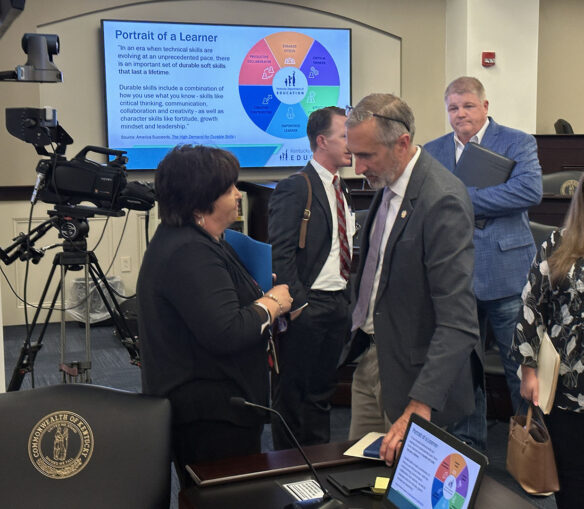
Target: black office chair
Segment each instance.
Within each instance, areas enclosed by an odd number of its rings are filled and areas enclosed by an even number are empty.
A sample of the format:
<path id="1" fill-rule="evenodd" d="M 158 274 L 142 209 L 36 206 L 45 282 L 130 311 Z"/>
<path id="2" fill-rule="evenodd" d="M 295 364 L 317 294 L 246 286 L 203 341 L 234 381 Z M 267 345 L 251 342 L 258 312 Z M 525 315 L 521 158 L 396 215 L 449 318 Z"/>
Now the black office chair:
<path id="1" fill-rule="evenodd" d="M 513 414 L 513 408 L 504 370 L 500 355 L 499 349 L 495 346 L 487 346 L 485 353 L 484 365 L 485 375 L 487 410 L 487 419 L 497 421 L 508 421 Z M 487 343 L 493 345 L 495 341 L 490 327 L 487 334 Z"/>
<path id="2" fill-rule="evenodd" d="M 558 134 L 574 134 L 573 128 L 572 127 L 570 123 L 564 119 L 560 118 L 554 123 L 555 133 Z"/>
<path id="3" fill-rule="evenodd" d="M 543 224 L 538 222 L 530 221 L 529 224 L 534 240 L 536 246 L 539 250 L 539 248 L 543 242 L 547 240 L 553 231 L 559 228 L 556 226 Z"/>
<path id="4" fill-rule="evenodd" d="M 582 170 L 566 170 L 545 174 L 542 176 L 543 194 L 551 194 L 569 196 L 573 196 L 579 180 L 583 174 Z"/>
<path id="5" fill-rule="evenodd" d="M 81 384 L 51 386 L 0 394 L 0 428 L 2 432 L 0 443 L 0 490 L 3 507 L 17 508 L 56 507 L 82 507 L 86 509 L 168 509 L 170 502 L 170 490 L 171 410 L 169 400 L 97 386 Z"/>

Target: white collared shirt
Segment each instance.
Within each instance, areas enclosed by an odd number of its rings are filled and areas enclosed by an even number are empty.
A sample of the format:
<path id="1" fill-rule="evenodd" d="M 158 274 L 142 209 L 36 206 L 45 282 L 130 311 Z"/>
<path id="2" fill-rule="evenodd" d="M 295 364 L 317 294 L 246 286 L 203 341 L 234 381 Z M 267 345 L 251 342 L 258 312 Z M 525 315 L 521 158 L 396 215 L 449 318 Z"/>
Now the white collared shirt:
<path id="1" fill-rule="evenodd" d="M 392 229 L 401 207 L 413 169 L 419 157 L 421 150 L 417 145 L 416 152 L 412 158 L 408 163 L 403 173 L 388 188 L 395 194 L 390 202 L 383 235 L 381 243 L 379 256 L 366 320 L 360 329 L 369 334 L 374 334 L 373 314 L 385 252 L 388 240 Z M 371 238 L 375 228 L 376 217 L 371 227 L 369 234 Z"/>
<path id="2" fill-rule="evenodd" d="M 484 136 L 486 130 L 490 122 L 488 118 L 484 124 L 481 128 L 475 135 L 470 138 L 469 142 L 474 142 L 480 145 Z M 460 141 L 455 132 L 454 136 L 455 150 L 455 160 L 457 163 L 464 149 L 464 144 Z"/>
<path id="3" fill-rule="evenodd" d="M 314 290 L 333 291 L 344 290 L 348 282 L 340 275 L 340 248 L 338 234 L 338 226 L 336 194 L 333 183 L 333 179 L 335 175 L 321 165 L 313 158 L 310 162 L 319 176 L 323 184 L 327 197 L 329 203 L 332 221 L 332 229 L 331 248 L 327 258 L 319 274 L 310 288 Z M 350 210 L 343 194 L 343 199 L 345 211 L 346 225 L 349 248 L 349 252 L 352 253 L 353 241 L 353 236 L 355 232 L 355 223 L 354 216 Z"/>

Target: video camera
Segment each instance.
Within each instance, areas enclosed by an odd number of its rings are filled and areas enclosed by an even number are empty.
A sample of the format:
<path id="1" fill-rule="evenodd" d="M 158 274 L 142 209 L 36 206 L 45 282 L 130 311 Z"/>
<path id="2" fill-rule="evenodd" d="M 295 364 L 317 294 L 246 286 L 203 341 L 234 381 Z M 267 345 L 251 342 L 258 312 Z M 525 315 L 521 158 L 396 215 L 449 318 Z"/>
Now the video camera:
<path id="1" fill-rule="evenodd" d="M 6 126 L 10 134 L 34 146 L 39 155 L 49 156 L 49 159 L 41 159 L 36 167 L 37 178 L 31 200 L 34 205 L 38 197 L 44 202 L 58 205 L 60 211 L 74 211 L 80 209 L 103 215 L 117 216 L 123 215 L 122 208 L 145 211 L 153 207 L 155 200 L 153 188 L 138 182 L 127 182 L 125 165 L 127 161 L 123 151 L 88 145 L 69 161 L 65 157 L 66 146 L 74 141 L 57 122 L 56 110 L 49 108 L 6 108 Z M 89 151 L 115 157 L 104 165 L 87 158 Z M 45 147 L 49 144 L 53 146 L 53 154 L 49 153 Z M 94 207 L 79 206 L 83 202 L 90 202 Z"/>

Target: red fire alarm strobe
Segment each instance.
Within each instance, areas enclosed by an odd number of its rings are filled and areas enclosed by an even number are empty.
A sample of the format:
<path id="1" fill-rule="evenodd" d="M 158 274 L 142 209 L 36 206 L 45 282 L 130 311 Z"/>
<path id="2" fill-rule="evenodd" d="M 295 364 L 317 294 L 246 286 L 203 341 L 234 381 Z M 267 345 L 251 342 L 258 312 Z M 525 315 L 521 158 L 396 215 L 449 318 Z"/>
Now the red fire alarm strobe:
<path id="1" fill-rule="evenodd" d="M 495 52 L 482 52 L 482 66 L 485 67 L 490 67 L 495 65 Z"/>

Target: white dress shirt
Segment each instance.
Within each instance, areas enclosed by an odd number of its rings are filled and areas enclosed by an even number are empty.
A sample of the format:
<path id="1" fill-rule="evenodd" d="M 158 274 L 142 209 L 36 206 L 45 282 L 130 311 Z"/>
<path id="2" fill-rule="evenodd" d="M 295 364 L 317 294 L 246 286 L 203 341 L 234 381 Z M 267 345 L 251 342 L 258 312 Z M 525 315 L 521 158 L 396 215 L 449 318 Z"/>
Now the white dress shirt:
<path id="1" fill-rule="evenodd" d="M 310 288 L 314 290 L 333 291 L 344 290 L 348 282 L 340 275 L 340 248 L 338 234 L 338 224 L 336 195 L 333 183 L 334 175 L 312 158 L 310 162 L 319 176 L 323 184 L 326 193 L 330 208 L 332 220 L 332 229 L 331 248 L 326 261 L 316 279 Z M 354 216 L 349 209 L 348 205 L 344 196 L 343 197 L 345 212 L 347 235 L 349 246 L 349 252 L 352 253 L 353 241 L 353 236 L 355 232 L 355 221 Z"/>
<path id="2" fill-rule="evenodd" d="M 383 235 L 382 238 L 377 266 L 366 320 L 361 329 L 368 334 L 374 334 L 373 314 L 386 247 L 392 229 L 403 201 L 405 194 L 412 172 L 421 152 L 419 145 L 414 155 L 407 165 L 403 173 L 388 188 L 395 194 L 390 202 Z M 376 221 L 374 221 L 369 232 L 370 238 L 374 231 Z"/>
<path id="3" fill-rule="evenodd" d="M 485 132 L 489 124 L 489 119 L 487 118 L 486 122 L 476 134 L 469 139 L 469 142 L 474 142 L 480 145 Z M 465 145 L 460 141 L 455 132 L 454 136 L 455 150 L 455 161 L 458 162 Z"/>

